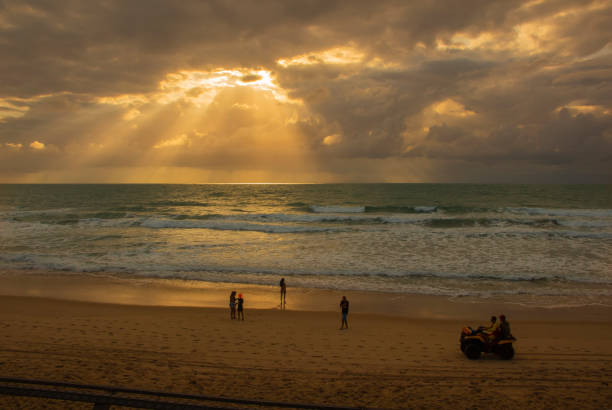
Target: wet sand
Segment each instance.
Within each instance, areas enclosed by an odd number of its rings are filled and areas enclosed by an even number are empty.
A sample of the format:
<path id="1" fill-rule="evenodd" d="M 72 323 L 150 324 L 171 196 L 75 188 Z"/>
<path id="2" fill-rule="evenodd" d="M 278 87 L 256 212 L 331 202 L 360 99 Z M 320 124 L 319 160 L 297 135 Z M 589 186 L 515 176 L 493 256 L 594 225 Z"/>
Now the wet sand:
<path id="1" fill-rule="evenodd" d="M 278 310 L 278 287 L 238 286 L 227 284 L 188 284 L 178 281 L 127 281 L 122 278 L 32 274 L 26 277 L 5 271 L 0 278 L 0 376 L 50 380 L 262 400 L 392 408 L 605 408 L 612 400 L 612 318 L 609 306 L 545 309 L 484 300 L 479 303 L 449 298 L 369 293 L 345 292 L 351 303 L 350 330 L 339 331 L 338 303 L 343 292 L 288 288 L 288 310 Z M 515 359 L 506 362 L 490 354 L 477 361 L 466 360 L 457 346 L 461 326 L 482 324 L 491 314 L 506 313 L 518 340 Z M 233 288 L 245 294 L 245 322 L 231 321 L 226 306 L 229 293 Z M 66 403 L 0 397 L 0 408 L 41 408 L 47 404 L 66 409 Z"/>

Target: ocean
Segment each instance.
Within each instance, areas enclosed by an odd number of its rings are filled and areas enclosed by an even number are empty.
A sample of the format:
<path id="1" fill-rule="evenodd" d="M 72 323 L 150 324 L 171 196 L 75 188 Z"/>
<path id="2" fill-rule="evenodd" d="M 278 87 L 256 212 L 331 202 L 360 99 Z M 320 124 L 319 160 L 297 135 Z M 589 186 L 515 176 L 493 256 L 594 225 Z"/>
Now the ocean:
<path id="1" fill-rule="evenodd" d="M 144 185 L 110 184 L 88 185 L 0 185 L 0 270 L 50 271 L 203 281 L 276 285 L 285 276 L 289 287 L 299 287 L 437 295 L 453 297 L 513 300 L 551 306 L 561 303 L 574 305 L 597 304 L 612 305 L 612 185 L 492 185 L 470 184 L 336 184 L 278 185 L 274 184 Z"/>

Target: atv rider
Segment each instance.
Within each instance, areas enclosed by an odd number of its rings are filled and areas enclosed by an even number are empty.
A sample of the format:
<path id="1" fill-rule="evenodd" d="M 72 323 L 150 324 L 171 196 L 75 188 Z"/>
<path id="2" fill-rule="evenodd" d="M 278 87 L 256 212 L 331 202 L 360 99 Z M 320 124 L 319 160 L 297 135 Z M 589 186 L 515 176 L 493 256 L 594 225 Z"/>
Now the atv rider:
<path id="1" fill-rule="evenodd" d="M 511 333 L 509 322 L 506 321 L 506 318 L 504 314 L 499 315 L 500 323 L 499 328 L 500 334 L 500 338 L 503 339 L 514 339 Z"/>
<path id="2" fill-rule="evenodd" d="M 498 336 L 499 332 L 500 323 L 495 316 L 491 316 L 491 324 L 488 326 L 490 327 L 482 328 L 481 331 L 489 340 L 493 340 Z"/>

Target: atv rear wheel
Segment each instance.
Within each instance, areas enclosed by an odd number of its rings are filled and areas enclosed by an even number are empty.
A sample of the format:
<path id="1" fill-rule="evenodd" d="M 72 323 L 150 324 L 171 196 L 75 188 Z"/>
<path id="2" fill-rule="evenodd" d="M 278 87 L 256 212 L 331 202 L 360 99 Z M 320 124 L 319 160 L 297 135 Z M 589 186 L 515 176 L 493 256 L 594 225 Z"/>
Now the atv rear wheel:
<path id="1" fill-rule="evenodd" d="M 475 360 L 479 358 L 481 354 L 481 350 L 479 346 L 476 344 L 472 343 L 465 345 L 465 349 L 464 352 L 467 357 L 472 360 Z"/>
<path id="2" fill-rule="evenodd" d="M 513 358 L 514 354 L 514 350 L 512 345 L 508 344 L 504 345 L 499 347 L 499 354 L 501 358 L 505 360 L 509 360 Z"/>

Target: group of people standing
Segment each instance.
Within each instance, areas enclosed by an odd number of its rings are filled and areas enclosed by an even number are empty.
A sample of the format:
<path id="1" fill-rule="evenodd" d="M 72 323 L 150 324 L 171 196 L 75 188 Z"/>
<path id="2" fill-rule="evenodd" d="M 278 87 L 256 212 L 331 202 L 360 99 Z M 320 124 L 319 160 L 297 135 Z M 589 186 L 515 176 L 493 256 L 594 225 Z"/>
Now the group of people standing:
<path id="1" fill-rule="evenodd" d="M 244 321 L 244 299 L 241 292 L 236 298 L 236 291 L 232 291 L 230 295 L 229 305 L 230 309 L 230 316 L 231 320 L 237 319 Z M 340 302 L 340 307 L 342 315 L 341 330 L 349 328 L 347 319 L 349 308 L 349 302 L 345 295 Z M 279 285 L 280 287 L 280 306 L 281 310 L 286 309 L 286 283 L 284 278 L 281 278 Z"/>
<path id="2" fill-rule="evenodd" d="M 230 309 L 230 315 L 232 320 L 236 319 L 244 321 L 244 298 L 241 292 L 236 298 L 236 291 L 232 291 L 230 295 L 230 299 L 229 303 Z"/>
<path id="3" fill-rule="evenodd" d="M 487 327 L 481 327 L 477 330 L 491 339 L 495 339 L 499 336 L 504 337 L 511 337 L 510 326 L 506 319 L 505 315 L 499 315 L 499 322 L 495 316 L 491 316 L 491 324 Z M 230 308 L 230 316 L 232 320 L 236 319 L 244 321 L 244 299 L 242 293 L 236 295 L 237 291 L 231 291 L 229 304 Z M 348 322 L 349 302 L 345 295 L 340 302 L 340 306 L 342 317 L 340 330 L 349 328 Z M 280 307 L 282 311 L 286 306 L 286 291 L 287 291 L 285 279 L 282 277 L 279 284 L 280 288 Z"/>

